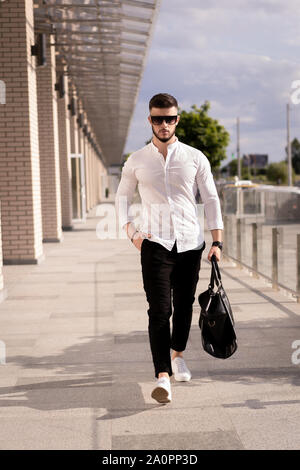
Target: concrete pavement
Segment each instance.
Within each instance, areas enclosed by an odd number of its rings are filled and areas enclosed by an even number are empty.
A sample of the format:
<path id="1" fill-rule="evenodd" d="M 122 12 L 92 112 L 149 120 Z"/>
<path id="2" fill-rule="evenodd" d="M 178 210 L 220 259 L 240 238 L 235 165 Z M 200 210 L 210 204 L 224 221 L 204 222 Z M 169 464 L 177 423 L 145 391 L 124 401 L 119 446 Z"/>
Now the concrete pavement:
<path id="1" fill-rule="evenodd" d="M 256 279 L 223 258 L 220 264 L 223 283 L 232 305 L 235 318 L 239 347 L 235 355 L 225 361 L 212 358 L 203 351 L 198 324 L 199 312 L 197 295 L 207 288 L 210 272 L 206 247 L 197 289 L 192 327 L 185 358 L 194 378 L 187 383 L 172 382 L 173 403 L 161 406 L 150 397 L 155 381 L 147 330 L 148 326 L 147 304 L 143 288 L 139 252 L 126 240 L 98 240 L 95 227 L 99 221 L 95 209 L 88 214 L 87 223 L 76 223 L 73 232 L 64 232 L 64 240 L 58 244 L 44 244 L 45 262 L 35 266 L 4 266 L 4 280 L 8 296 L 0 305 L 0 338 L 6 345 L 6 364 L 0 364 L 0 449 L 159 449 L 182 450 L 205 449 L 299 449 L 300 442 L 300 364 L 294 363 L 300 355 L 292 347 L 293 342 L 300 339 L 300 305 L 293 299 L 273 290 L 261 279 Z M 210 242 L 210 233 L 205 239 Z"/>

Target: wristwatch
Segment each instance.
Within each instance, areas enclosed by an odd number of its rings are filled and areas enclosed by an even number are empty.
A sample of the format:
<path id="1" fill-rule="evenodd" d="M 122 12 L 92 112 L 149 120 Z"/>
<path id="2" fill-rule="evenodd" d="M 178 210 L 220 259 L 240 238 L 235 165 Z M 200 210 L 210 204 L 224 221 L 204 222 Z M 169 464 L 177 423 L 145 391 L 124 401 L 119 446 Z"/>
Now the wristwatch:
<path id="1" fill-rule="evenodd" d="M 221 251 L 223 247 L 223 242 L 218 241 L 214 241 L 212 244 L 212 246 L 216 246 L 220 248 Z"/>
<path id="2" fill-rule="evenodd" d="M 134 235 L 138 232 L 140 231 L 137 229 L 136 229 L 134 233 L 132 235 L 130 239 L 133 244 Z"/>

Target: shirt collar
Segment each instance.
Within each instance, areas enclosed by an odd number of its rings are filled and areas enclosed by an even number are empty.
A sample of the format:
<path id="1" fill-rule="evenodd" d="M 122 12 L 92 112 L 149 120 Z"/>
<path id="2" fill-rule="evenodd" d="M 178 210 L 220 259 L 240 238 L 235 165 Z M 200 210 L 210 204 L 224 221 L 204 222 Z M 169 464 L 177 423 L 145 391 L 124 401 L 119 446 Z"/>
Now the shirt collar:
<path id="1" fill-rule="evenodd" d="M 178 143 L 179 142 L 177 137 L 175 135 L 176 140 L 171 144 L 170 144 L 167 146 L 168 148 L 168 152 L 169 150 L 171 151 L 175 149 L 177 147 Z M 155 146 L 151 138 L 151 144 L 153 149 L 157 152 L 159 152 L 158 148 Z"/>

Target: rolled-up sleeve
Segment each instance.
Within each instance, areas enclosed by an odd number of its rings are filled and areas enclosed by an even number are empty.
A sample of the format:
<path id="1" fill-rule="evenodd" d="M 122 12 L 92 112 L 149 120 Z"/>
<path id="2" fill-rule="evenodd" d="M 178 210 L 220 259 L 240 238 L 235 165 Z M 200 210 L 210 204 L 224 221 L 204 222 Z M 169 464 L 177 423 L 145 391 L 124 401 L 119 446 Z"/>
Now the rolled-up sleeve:
<path id="1" fill-rule="evenodd" d="M 118 187 L 115 199 L 115 206 L 117 218 L 119 226 L 123 228 L 125 224 L 132 221 L 135 217 L 130 216 L 129 211 L 130 206 L 134 195 L 137 184 L 137 180 L 134 171 L 132 156 L 130 156 L 125 163 L 123 167 L 121 175 L 121 179 Z"/>
<path id="2" fill-rule="evenodd" d="M 199 152 L 199 164 L 198 169 L 196 175 L 196 180 L 199 190 L 202 201 L 204 205 L 204 209 L 207 222 L 207 226 L 208 230 L 221 229 L 222 231 L 224 227 L 222 218 L 220 202 L 216 187 L 214 181 L 209 160 L 207 158 L 202 152 Z"/>

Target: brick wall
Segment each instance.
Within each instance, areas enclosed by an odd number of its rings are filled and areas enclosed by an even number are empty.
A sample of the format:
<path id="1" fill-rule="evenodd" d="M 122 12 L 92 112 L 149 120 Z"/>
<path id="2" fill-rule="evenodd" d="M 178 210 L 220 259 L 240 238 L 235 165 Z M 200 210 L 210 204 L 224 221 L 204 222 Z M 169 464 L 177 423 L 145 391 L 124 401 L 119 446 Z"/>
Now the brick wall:
<path id="1" fill-rule="evenodd" d="M 68 82 L 66 74 L 64 75 L 65 91 L 65 96 L 62 98 L 58 98 L 57 104 L 58 118 L 59 142 L 60 177 L 61 189 L 61 198 L 62 226 L 65 231 L 66 230 L 72 227 L 72 206 L 71 183 L 71 165 L 70 156 L 71 150 L 70 127 L 70 111 L 68 110 L 69 98 Z M 66 68 L 60 64 L 57 64 L 58 72 L 58 76 L 66 71 Z"/>
<path id="2" fill-rule="evenodd" d="M 32 0 L 11 0 L 1 5 L 0 28 L 0 79 L 6 83 L 6 105 L 0 105 L 0 196 L 2 211 L 2 243 L 4 263 L 35 263 L 42 259 L 42 228 L 39 157 L 38 124 L 36 90 L 36 72 L 35 57 L 31 55 L 31 46 L 35 41 L 34 35 L 33 4 Z"/>
<path id="3" fill-rule="evenodd" d="M 60 179 L 59 148 L 58 129 L 57 99 L 57 91 L 55 90 L 56 74 L 55 48 L 50 46 L 52 40 L 52 36 L 47 36 L 47 45 L 46 49 L 47 65 L 38 68 L 37 73 L 38 118 L 39 130 L 40 161 L 41 181 L 42 209 L 43 233 L 43 241 L 59 241 L 62 234 Z"/>

